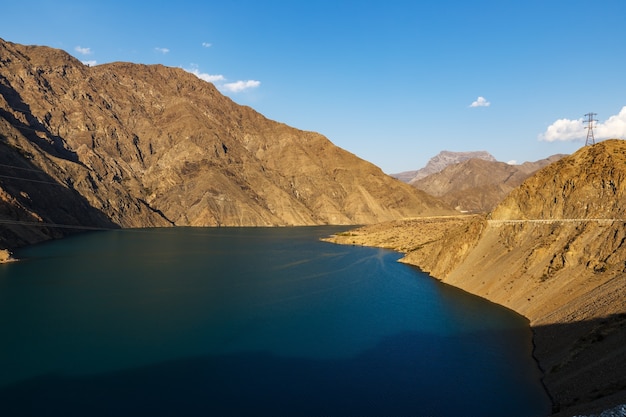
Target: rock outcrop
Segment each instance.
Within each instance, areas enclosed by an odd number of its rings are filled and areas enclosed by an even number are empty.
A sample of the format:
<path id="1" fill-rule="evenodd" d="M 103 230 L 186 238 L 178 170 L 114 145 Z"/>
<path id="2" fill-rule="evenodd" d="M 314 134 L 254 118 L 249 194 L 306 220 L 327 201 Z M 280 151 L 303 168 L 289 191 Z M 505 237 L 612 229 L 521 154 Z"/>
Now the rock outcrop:
<path id="1" fill-rule="evenodd" d="M 267 119 L 249 107 L 241 106 L 220 94 L 214 86 L 181 69 L 125 63 L 114 63 L 89 67 L 62 51 L 46 47 L 18 45 L 0 40 L 0 219 L 3 223 L 0 246 L 15 246 L 61 235 L 77 226 L 104 228 L 184 225 L 199 226 L 245 226 L 340 224 L 361 224 L 448 211 L 441 202 L 386 175 L 378 168 L 335 146 L 320 134 L 302 131 Z M 32 227 L 31 222 L 42 224 L 39 228 Z"/>
<path id="2" fill-rule="evenodd" d="M 556 416 L 599 412 L 619 404 L 626 404 L 626 309 L 626 193 L 626 141 L 608 140 L 582 149 L 540 170 L 508 195 L 488 217 L 472 216 L 449 219 L 439 218 L 437 226 L 430 220 L 399 222 L 357 230 L 335 238 L 338 243 L 379 245 L 405 251 L 404 261 L 416 265 L 445 282 L 508 307 L 528 318 L 535 333 L 535 354 L 544 372 L 544 382 L 554 402 Z M 430 228 L 436 230 L 416 241 L 415 236 Z"/>

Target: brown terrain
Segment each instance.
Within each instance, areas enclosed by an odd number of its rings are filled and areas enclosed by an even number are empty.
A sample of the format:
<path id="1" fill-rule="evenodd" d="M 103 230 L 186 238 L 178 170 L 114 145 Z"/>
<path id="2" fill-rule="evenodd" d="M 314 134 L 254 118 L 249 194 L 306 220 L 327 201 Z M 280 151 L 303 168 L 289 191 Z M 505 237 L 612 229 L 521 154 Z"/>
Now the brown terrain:
<path id="1" fill-rule="evenodd" d="M 534 162 L 528 162 L 518 165 L 513 165 L 493 160 L 473 158 L 449 165 L 440 171 L 427 176 L 410 181 L 411 185 L 429 194 L 439 198 L 447 204 L 460 212 L 469 213 L 482 213 L 491 211 L 502 201 L 505 196 L 536 171 L 563 157 L 565 155 L 555 155 L 548 158 Z"/>
<path id="2" fill-rule="evenodd" d="M 0 225 L 0 250 L 65 235 L 76 228 L 103 228 L 169 226 L 266 226 L 340 224 L 367 224 L 407 217 L 449 212 L 448 208 L 438 200 L 386 175 L 378 168 L 335 146 L 320 134 L 302 131 L 268 119 L 248 107 L 238 105 L 218 92 L 214 86 L 181 69 L 124 63 L 114 63 L 89 67 L 62 51 L 46 47 L 17 45 L 0 39 Z"/>
<path id="3" fill-rule="evenodd" d="M 442 281 L 505 306 L 527 317 L 534 332 L 535 355 L 544 373 L 544 384 L 553 401 L 555 416 L 596 413 L 626 402 L 626 215 L 626 141 L 610 140 L 587 147 L 542 169 L 509 194 L 489 215 L 420 218 L 370 226 L 344 233 L 331 239 L 338 243 L 387 247 L 405 253 L 404 262 L 415 265 Z"/>
<path id="4" fill-rule="evenodd" d="M 486 151 L 469 151 L 461 152 L 444 150 L 439 153 L 430 159 L 424 167 L 413 171 L 407 171 L 395 174 L 391 174 L 394 178 L 398 178 L 402 181 L 410 184 L 421 179 L 440 172 L 448 166 L 460 163 L 470 159 L 480 159 L 494 162 L 496 161 L 495 157 Z"/>

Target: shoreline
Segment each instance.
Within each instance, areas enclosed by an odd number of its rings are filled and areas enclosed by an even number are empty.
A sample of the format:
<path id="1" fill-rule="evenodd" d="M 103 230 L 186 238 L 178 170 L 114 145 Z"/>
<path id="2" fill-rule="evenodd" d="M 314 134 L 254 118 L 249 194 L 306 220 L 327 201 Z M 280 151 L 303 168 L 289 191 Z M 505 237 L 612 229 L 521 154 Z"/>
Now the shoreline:
<path id="1" fill-rule="evenodd" d="M 19 260 L 14 258 L 12 252 L 7 249 L 0 249 L 0 264 L 4 264 L 9 263 L 16 262 Z"/>
<path id="2" fill-rule="evenodd" d="M 366 246 L 379 247 L 393 250 L 404 255 L 398 261 L 419 269 L 419 270 L 438 282 L 455 287 L 472 295 L 477 295 L 453 284 L 451 284 L 427 271 L 423 270 L 421 266 L 406 259 L 408 252 L 388 244 L 384 244 L 380 241 L 375 244 L 371 245 L 362 242 L 358 243 L 356 239 L 351 243 L 345 241 L 351 237 L 355 238 L 359 236 L 358 231 L 363 229 L 376 228 L 377 225 L 368 226 L 356 227 L 336 235 L 332 235 L 322 240 L 330 243 L 357 246 Z M 555 400 L 545 382 L 545 376 L 546 370 L 542 367 L 541 362 L 536 354 L 537 348 L 536 337 L 537 339 L 536 331 L 528 317 L 509 307 L 483 296 L 479 295 L 478 296 L 487 301 L 508 309 L 526 319 L 528 323 L 528 328 L 531 333 L 531 356 L 541 374 L 540 382 L 551 404 L 551 415 L 558 411 L 555 408 Z M 425 219 L 411 219 L 417 221 L 448 220 L 456 218 L 458 216 L 438 216 Z M 429 235 L 429 240 L 435 236 Z M 402 241 L 401 237 L 398 241 Z"/>
<path id="3" fill-rule="evenodd" d="M 537 338 L 536 331 L 533 327 L 529 321 L 529 328 L 531 332 L 532 336 L 531 340 L 532 346 L 531 355 L 538 368 L 541 373 L 540 381 L 544 391 L 548 397 L 550 401 L 551 405 L 551 415 L 555 415 L 558 411 L 556 401 L 552 394 L 548 388 L 545 381 L 546 370 L 542 366 L 541 362 L 536 353 L 537 349 L 537 345 L 536 340 Z"/>
<path id="4" fill-rule="evenodd" d="M 580 229 L 570 223 L 564 225 L 534 224 L 490 225 L 485 215 L 466 215 L 446 218 L 408 219 L 351 229 L 324 241 L 339 244 L 380 247 L 397 251 L 405 255 L 399 261 L 416 267 L 439 281 L 508 308 L 527 319 L 532 333 L 532 355 L 542 375 L 541 382 L 552 404 L 552 415 L 560 417 L 597 414 L 626 403 L 626 361 L 620 360 L 626 353 L 626 279 L 625 258 L 601 271 L 588 268 L 580 259 L 569 261 L 558 270 L 549 272 L 560 241 L 572 242 L 572 237 L 581 238 Z M 583 230 L 596 240 L 622 226 L 589 224 Z"/>

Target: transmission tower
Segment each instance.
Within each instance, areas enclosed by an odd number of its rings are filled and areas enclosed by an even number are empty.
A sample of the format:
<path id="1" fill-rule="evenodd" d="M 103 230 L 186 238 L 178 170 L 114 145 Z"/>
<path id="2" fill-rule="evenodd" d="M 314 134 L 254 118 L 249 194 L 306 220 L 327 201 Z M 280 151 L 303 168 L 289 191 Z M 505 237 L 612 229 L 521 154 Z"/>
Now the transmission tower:
<path id="1" fill-rule="evenodd" d="M 593 113 L 591 112 L 584 115 L 588 118 L 582 122 L 587 124 L 586 128 L 587 130 L 586 142 L 585 146 L 595 144 L 595 139 L 593 131 L 594 126 L 594 122 L 597 122 L 597 119 L 593 118 L 597 115 L 597 113 Z"/>

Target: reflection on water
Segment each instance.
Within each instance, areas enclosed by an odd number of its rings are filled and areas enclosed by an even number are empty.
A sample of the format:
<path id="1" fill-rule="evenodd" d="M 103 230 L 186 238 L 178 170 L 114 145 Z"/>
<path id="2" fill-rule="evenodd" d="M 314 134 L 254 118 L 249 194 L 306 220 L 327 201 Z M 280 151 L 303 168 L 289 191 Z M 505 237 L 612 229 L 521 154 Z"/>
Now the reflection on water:
<path id="1" fill-rule="evenodd" d="M 0 401 L 11 413 L 45 397 L 52 415 L 96 415 L 90 405 L 105 395 L 111 408 L 127 410 L 116 415 L 133 415 L 150 400 L 151 415 L 169 415 L 183 403 L 185 416 L 205 413 L 309 415 L 454 415 L 472 410 L 482 415 L 545 415 L 549 407 L 530 353 L 530 333 L 526 321 L 511 312 L 432 280 L 410 267 L 396 262 L 398 255 L 381 249 L 339 246 L 321 242 L 317 239 L 340 230 L 333 227 L 274 229 L 254 228 L 124 230 L 83 235 L 25 249 L 18 254 L 24 261 L 0 267 L 0 331 L 0 370 Z"/>

